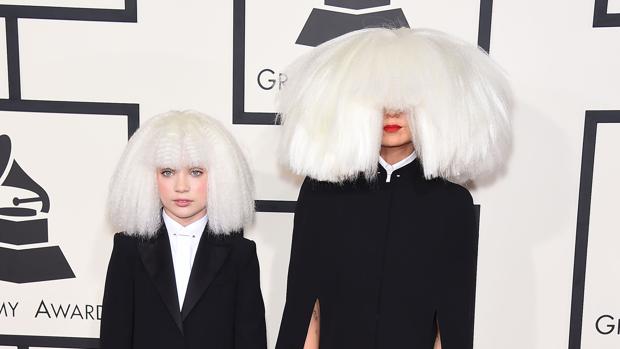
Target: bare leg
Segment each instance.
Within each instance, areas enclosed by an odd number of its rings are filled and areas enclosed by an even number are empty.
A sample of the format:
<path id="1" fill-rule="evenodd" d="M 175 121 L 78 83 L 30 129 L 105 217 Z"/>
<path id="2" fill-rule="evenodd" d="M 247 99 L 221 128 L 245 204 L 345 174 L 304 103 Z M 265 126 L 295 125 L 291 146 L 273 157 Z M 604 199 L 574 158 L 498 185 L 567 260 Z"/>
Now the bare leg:
<path id="1" fill-rule="evenodd" d="M 437 328 L 437 334 L 433 349 L 440 349 L 442 348 L 441 344 L 441 340 L 440 335 L 439 328 Z"/>
<path id="2" fill-rule="evenodd" d="M 319 349 L 320 327 L 320 311 L 319 300 L 317 299 L 314 306 L 309 325 L 307 335 L 304 346 L 304 349 Z"/>

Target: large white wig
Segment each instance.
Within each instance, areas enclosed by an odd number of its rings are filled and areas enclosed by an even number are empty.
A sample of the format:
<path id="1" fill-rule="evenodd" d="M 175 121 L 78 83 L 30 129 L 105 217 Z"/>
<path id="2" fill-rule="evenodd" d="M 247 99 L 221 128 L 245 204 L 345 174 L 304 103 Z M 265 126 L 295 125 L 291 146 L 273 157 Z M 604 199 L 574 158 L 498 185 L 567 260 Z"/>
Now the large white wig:
<path id="1" fill-rule="evenodd" d="M 511 93 L 509 85 L 502 71 L 483 50 L 462 40 L 436 30 L 403 28 L 397 29 L 374 28 L 356 31 L 326 42 L 297 59 L 285 72 L 287 81 L 278 98 L 278 113 L 283 126 L 283 134 L 281 150 L 283 160 L 295 173 L 330 182 L 338 182 L 358 176 L 362 172 L 368 179 L 375 176 L 381 143 L 384 110 L 407 111 L 416 154 L 421 160 L 426 178 L 440 177 L 459 182 L 463 182 L 493 171 L 505 158 L 511 139 L 510 119 Z"/>
<path id="2" fill-rule="evenodd" d="M 239 230 L 252 221 L 254 214 L 254 193 L 253 180 L 247 163 L 239 147 L 229 132 L 215 119 L 194 111 L 172 111 L 154 117 L 144 123 L 130 139 L 119 162 L 115 173 L 111 181 L 108 200 L 108 215 L 115 228 L 128 234 L 149 237 L 154 236 L 161 224 L 161 206 L 156 179 L 157 168 L 177 168 L 198 166 L 206 169 L 208 179 L 207 202 L 208 226 L 214 234 L 226 234 Z"/>

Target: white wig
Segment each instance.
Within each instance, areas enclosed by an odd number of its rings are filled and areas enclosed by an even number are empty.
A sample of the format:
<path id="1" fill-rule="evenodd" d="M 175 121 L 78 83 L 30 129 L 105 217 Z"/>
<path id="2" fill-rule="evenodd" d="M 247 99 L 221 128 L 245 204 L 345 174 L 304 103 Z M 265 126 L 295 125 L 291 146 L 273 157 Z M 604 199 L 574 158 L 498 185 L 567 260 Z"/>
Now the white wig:
<path id="1" fill-rule="evenodd" d="M 252 221 L 254 213 L 254 190 L 252 177 L 247 163 L 239 147 L 229 132 L 215 119 L 194 111 L 172 111 L 154 117 L 144 123 L 130 139 L 119 162 L 111 182 L 108 200 L 108 215 L 115 228 L 128 234 L 146 237 L 152 237 L 161 226 L 161 204 L 156 180 L 157 168 L 202 167 L 206 169 L 208 181 L 207 202 L 208 226 L 216 234 L 226 234 L 239 230 Z"/>
<path id="2" fill-rule="evenodd" d="M 463 182 L 493 171 L 504 160 L 510 144 L 511 133 L 509 116 L 511 101 L 510 87 L 502 71 L 484 51 L 473 45 L 437 30 L 400 28 L 396 29 L 374 28 L 356 31 L 326 42 L 297 59 L 285 72 L 287 81 L 278 98 L 278 113 L 283 126 L 283 134 L 281 150 L 283 160 L 295 173 L 326 181 L 337 182 L 352 178 L 362 173 L 369 179 L 375 176 L 381 143 L 384 110 L 406 111 L 416 153 L 422 162 L 426 178 L 440 177 L 459 182 Z"/>

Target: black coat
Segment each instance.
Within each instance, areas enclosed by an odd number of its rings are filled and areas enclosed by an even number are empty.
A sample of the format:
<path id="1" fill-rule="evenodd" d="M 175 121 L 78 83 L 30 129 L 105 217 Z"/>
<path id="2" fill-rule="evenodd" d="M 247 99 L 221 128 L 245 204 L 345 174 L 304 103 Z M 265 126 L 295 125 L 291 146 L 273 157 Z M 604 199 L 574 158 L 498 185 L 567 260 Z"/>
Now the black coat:
<path id="1" fill-rule="evenodd" d="M 425 180 L 419 160 L 392 173 L 391 183 L 385 183 L 386 174 L 381 166 L 376 180 L 369 182 L 362 178 L 343 184 L 333 184 L 306 179 L 301 188 L 295 214 L 292 248 L 288 276 L 286 303 L 276 349 L 302 349 L 315 299 L 320 300 L 320 349 L 369 348 L 393 349 L 398 348 L 432 349 L 436 334 L 437 322 L 440 329 L 443 349 L 471 349 L 473 345 L 475 283 L 477 252 L 477 225 L 472 197 L 464 187 L 439 179 Z"/>
<path id="2" fill-rule="evenodd" d="M 101 322 L 101 348 L 106 349 L 182 349 L 207 348 L 266 349 L 266 334 L 263 302 L 259 282 L 259 267 L 254 243 L 238 234 L 226 236 L 215 236 L 206 228 L 199 243 L 194 261 L 182 310 L 179 306 L 169 239 L 164 224 L 154 238 L 146 240 L 116 233 L 106 279 Z"/>

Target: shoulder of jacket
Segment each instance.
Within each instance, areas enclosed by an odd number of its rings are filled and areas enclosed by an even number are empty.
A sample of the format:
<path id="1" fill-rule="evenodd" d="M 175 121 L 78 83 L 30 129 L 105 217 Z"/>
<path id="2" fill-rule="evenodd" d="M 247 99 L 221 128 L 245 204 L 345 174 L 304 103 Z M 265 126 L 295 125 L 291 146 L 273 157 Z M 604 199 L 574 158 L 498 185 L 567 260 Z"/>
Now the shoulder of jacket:
<path id="1" fill-rule="evenodd" d="M 135 247 L 141 238 L 135 236 L 129 235 L 123 232 L 119 232 L 114 235 L 114 245 L 116 246 L 129 248 L 130 247 Z"/>
<path id="2" fill-rule="evenodd" d="M 234 236 L 229 236 L 228 246 L 231 248 L 233 259 L 235 263 L 241 266 L 246 264 L 256 256 L 256 246 L 255 242 L 242 236 L 241 234 Z"/>
<path id="3" fill-rule="evenodd" d="M 255 250 L 256 248 L 256 243 L 253 241 L 249 239 L 242 236 L 238 236 L 240 237 L 236 237 L 234 242 L 233 243 L 237 249 L 238 249 L 241 254 L 248 254 Z"/>
<path id="4" fill-rule="evenodd" d="M 129 242 L 137 240 L 135 236 L 130 235 L 124 232 L 118 232 L 114 234 L 114 241 L 120 243 L 129 243 Z"/>
<path id="5" fill-rule="evenodd" d="M 131 261 L 135 256 L 137 254 L 139 241 L 143 238 L 130 235 L 123 232 L 115 233 L 114 237 L 113 250 L 114 250 L 113 255 L 115 253 Z"/>
<path id="6" fill-rule="evenodd" d="M 437 186 L 440 190 L 445 199 L 449 200 L 449 201 L 461 204 L 469 205 L 473 204 L 473 199 L 471 194 L 467 188 L 459 184 L 454 183 L 440 178 L 437 182 Z"/>
<path id="7" fill-rule="evenodd" d="M 351 191 L 357 191 L 368 187 L 368 182 L 363 178 L 357 178 L 353 180 L 347 180 L 340 182 L 334 182 L 322 181 L 306 177 L 300 189 L 300 198 L 320 198 L 325 196 L 338 195 Z"/>

